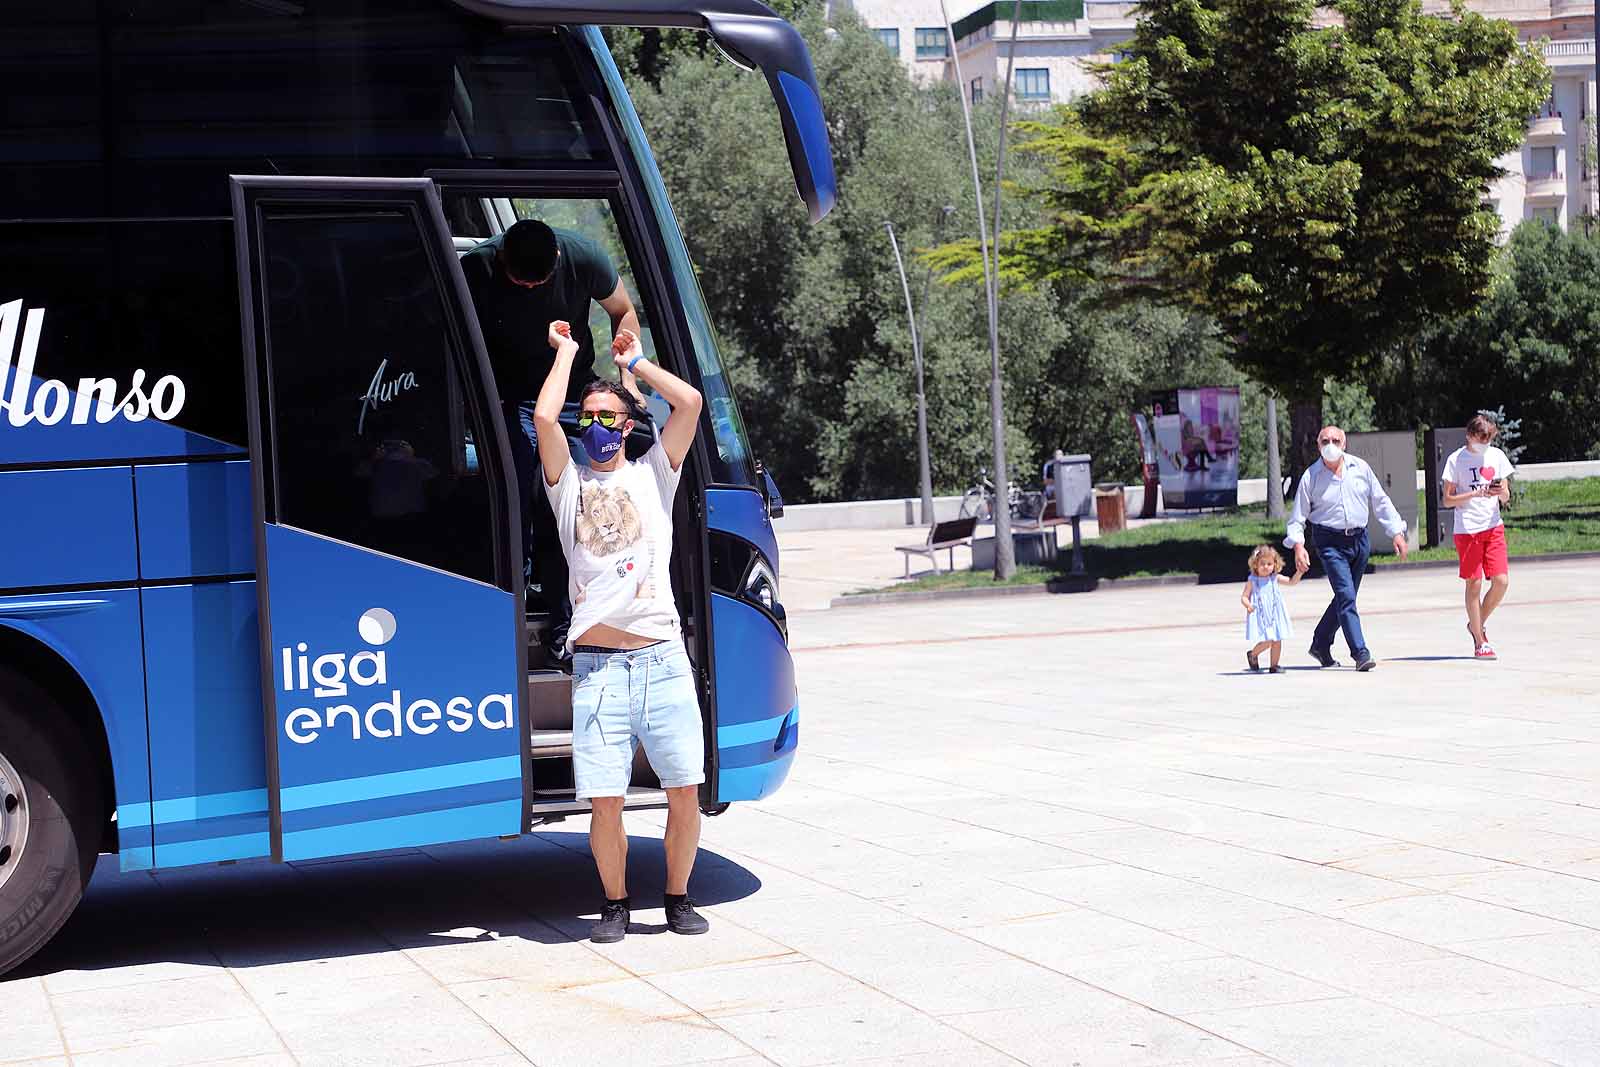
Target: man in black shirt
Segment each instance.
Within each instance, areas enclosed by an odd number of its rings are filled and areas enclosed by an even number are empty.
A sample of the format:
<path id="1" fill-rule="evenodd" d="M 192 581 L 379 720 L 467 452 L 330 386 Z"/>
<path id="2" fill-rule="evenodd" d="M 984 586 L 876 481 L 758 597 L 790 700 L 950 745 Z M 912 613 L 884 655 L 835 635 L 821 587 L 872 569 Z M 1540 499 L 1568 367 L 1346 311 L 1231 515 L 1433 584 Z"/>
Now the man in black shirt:
<path id="1" fill-rule="evenodd" d="M 537 489 L 540 472 L 532 413 L 534 399 L 556 360 L 547 338 L 551 322 L 567 321 L 580 348 L 574 366 L 587 370 L 595 364 L 594 338 L 588 325 L 590 300 L 597 302 L 611 319 L 613 339 L 625 329 L 639 335 L 638 316 L 612 262 L 596 243 L 574 232 L 553 229 L 542 221 L 523 220 L 466 253 L 462 261 L 506 419 L 517 476 L 523 516 L 525 559 L 532 560 L 544 602 L 555 623 L 546 645 L 553 651 L 562 649 L 571 612 L 567 599 L 567 567 L 546 495 Z M 576 402 L 593 373 L 573 374 L 568 400 Z M 627 374 L 623 384 L 637 397 L 639 389 Z"/>

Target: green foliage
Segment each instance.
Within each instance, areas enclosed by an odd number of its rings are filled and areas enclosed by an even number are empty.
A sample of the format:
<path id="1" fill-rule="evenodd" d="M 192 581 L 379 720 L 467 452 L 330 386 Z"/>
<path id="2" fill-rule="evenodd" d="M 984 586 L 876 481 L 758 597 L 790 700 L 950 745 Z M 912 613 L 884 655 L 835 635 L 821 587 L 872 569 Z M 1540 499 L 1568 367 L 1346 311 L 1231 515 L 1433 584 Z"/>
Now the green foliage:
<path id="1" fill-rule="evenodd" d="M 1240 370 L 1294 397 L 1320 399 L 1326 375 L 1344 382 L 1371 371 L 1385 349 L 1433 317 L 1467 309 L 1489 285 L 1497 220 L 1482 195 L 1499 172 L 1494 159 L 1519 146 L 1526 118 L 1549 92 L 1549 74 L 1534 47 L 1519 45 L 1512 26 L 1456 8 L 1451 19 L 1424 16 L 1416 0 L 1338 0 L 1343 26 L 1315 28 L 1313 0 L 1147 0 L 1122 62 L 1104 67 L 1105 86 L 1045 122 L 1022 123 L 1023 151 L 1046 165 L 1046 181 L 1017 180 L 1045 214 L 1040 225 L 1007 227 L 1002 271 L 1012 285 L 1039 286 L 1098 279 L 1104 299 L 1158 301 L 1209 316 L 1230 341 L 1229 357 Z M 981 271 L 973 246 L 944 248 L 933 262 L 960 279 Z"/>
<path id="2" fill-rule="evenodd" d="M 772 467 L 790 501 L 890 496 L 916 493 L 915 379 L 904 297 L 883 222 L 893 221 L 906 263 L 924 350 L 933 476 L 937 492 L 960 492 L 991 459 L 987 322 L 980 288 L 936 285 L 915 252 L 977 228 L 957 97 L 949 87 L 920 88 L 852 15 L 837 12 L 829 34 L 813 12 L 797 22 L 810 44 L 828 114 L 840 189 L 838 207 L 820 226 L 810 226 L 793 186 L 774 108 L 766 84 L 711 55 L 682 51 L 667 62 L 655 86 L 635 71 L 629 85 L 660 164 L 738 388 L 755 451 Z M 1179 310 L 1156 308 L 1101 309 L 1079 295 L 1043 288 L 1009 295 L 1001 302 L 1001 342 L 1005 368 L 1009 463 L 1019 480 L 1037 480 L 1041 464 L 1056 447 L 1094 454 L 1096 477 L 1132 478 L 1139 470 L 1127 410 L 1148 389 L 1179 384 L 1233 384 L 1239 377 L 1220 357 L 1221 345 L 1206 320 Z M 985 104 L 975 114 L 984 168 L 992 175 L 998 128 L 997 105 Z M 1033 206 L 1014 196 L 1006 202 L 1004 222 L 1015 227 L 1038 219 Z M 1018 174 L 1042 180 L 1040 164 L 1029 161 Z M 938 223 L 944 204 L 955 207 L 941 231 Z"/>
<path id="3" fill-rule="evenodd" d="M 1377 392 L 1379 415 L 1390 425 L 1460 426 L 1477 410 L 1493 406 L 1518 413 L 1527 462 L 1600 457 L 1600 289 L 1600 235 L 1567 232 L 1532 221 L 1517 226 L 1501 255 L 1493 288 L 1480 308 L 1438 324 L 1411 344 L 1392 350 Z"/>
<path id="4" fill-rule="evenodd" d="M 1101 579 L 1191 574 L 1203 581 L 1240 581 L 1246 576 L 1247 555 L 1256 544 L 1280 542 L 1284 531 L 1282 520 L 1267 520 L 1264 506 L 1256 505 L 1206 514 L 1182 521 L 1147 524 L 1086 541 L 1083 547 L 1087 572 Z M 1594 550 L 1600 545 L 1600 477 L 1527 483 L 1520 506 L 1505 516 L 1508 551 L 1513 559 Z M 862 592 L 893 593 L 993 585 L 988 572 L 957 572 L 930 576 Z M 1061 576 L 1070 566 L 1071 550 L 1062 553 L 1053 570 L 1040 567 L 1022 568 L 1010 584 L 1038 584 Z M 1448 541 L 1445 545 L 1410 553 L 1410 561 L 1454 561 L 1457 551 Z M 1395 556 L 1384 555 L 1373 558 L 1375 567 L 1404 566 Z"/>

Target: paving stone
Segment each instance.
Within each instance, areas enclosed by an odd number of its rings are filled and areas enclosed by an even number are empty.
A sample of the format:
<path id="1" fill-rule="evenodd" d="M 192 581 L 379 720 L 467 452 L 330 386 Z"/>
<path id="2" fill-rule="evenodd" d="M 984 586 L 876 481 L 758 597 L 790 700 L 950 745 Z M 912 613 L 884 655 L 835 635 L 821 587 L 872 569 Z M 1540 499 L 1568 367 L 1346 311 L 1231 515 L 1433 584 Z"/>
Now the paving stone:
<path id="1" fill-rule="evenodd" d="M 949 1024 L 1029 1064 L 1077 1063 L 1097 1067 L 1136 1067 L 1190 1061 L 1213 1062 L 1253 1051 L 1199 1028 L 1107 994 L 1095 994 L 1099 999 L 1088 1003 L 1080 998 L 1049 1012 L 1016 1008 L 945 1017 Z"/>
<path id="2" fill-rule="evenodd" d="M 833 969 L 796 955 L 777 959 L 674 972 L 651 976 L 650 983 L 690 1009 L 712 1018 L 730 1015 L 746 1014 L 843 1003 L 853 999 L 872 998 L 872 987 Z"/>
<path id="3" fill-rule="evenodd" d="M 1075 967 L 1124 962 L 1158 962 L 1219 957 L 1227 953 L 1213 946 L 1085 908 L 1050 916 L 975 927 L 964 931 L 969 937 L 1058 971 L 1071 974 Z"/>
<path id="4" fill-rule="evenodd" d="M 504 1054 L 515 1049 L 456 996 L 424 973 L 417 972 L 305 986 L 280 992 L 260 1002 L 261 1008 L 294 1057 L 305 1063 L 316 1063 L 405 1067 Z"/>
<path id="5" fill-rule="evenodd" d="M 228 973 L 215 973 L 208 976 L 168 980 L 50 995 L 70 1050 L 81 1041 L 90 1041 L 108 1034 L 123 1034 L 159 1023 L 167 1026 L 200 1025 L 259 1017 L 259 1011 L 234 978 Z"/>
<path id="6" fill-rule="evenodd" d="M 1390 1065 L 1416 1067 L 1531 1067 L 1541 1061 L 1450 1027 L 1364 998 L 1350 998 L 1193 1014 L 1186 1017 L 1189 1022 L 1295 1067 L 1351 1067 L 1355 1065 Z"/>
<path id="7" fill-rule="evenodd" d="M 1097 964 L 1074 967 L 1071 973 L 1080 980 L 1168 1014 L 1179 1015 L 1224 1008 L 1289 1003 L 1338 997 L 1343 991 L 1250 961 L 1228 957 L 1178 961 Z"/>
<path id="8" fill-rule="evenodd" d="M 255 1015 L 242 1018 L 148 1028 L 134 1028 L 72 1039 L 73 1063 L 96 1067 L 160 1064 L 174 1067 L 256 1056 L 277 1057 L 286 1055 L 284 1044 L 263 1017 Z"/>
<path id="9" fill-rule="evenodd" d="M 1474 959 L 1449 957 L 1443 959 L 1393 962 L 1352 970 L 1351 990 L 1422 1016 L 1459 1015 L 1470 1012 L 1579 1003 L 1591 998 L 1585 991 L 1526 975 Z"/>
<path id="10" fill-rule="evenodd" d="M 65 1055 L 66 1047 L 56 1022 L 42 977 L 13 978 L 0 984 L 0 1063 L 10 1063 Z"/>
<path id="11" fill-rule="evenodd" d="M 721 1017 L 717 1022 L 756 1051 L 787 1067 L 881 1058 L 887 1055 L 925 1055 L 943 1057 L 946 1063 L 963 1063 L 979 1043 L 941 1022 L 880 994 L 876 997 L 843 1004 Z"/>
<path id="12" fill-rule="evenodd" d="M 660 909 L 640 908 L 638 932 L 616 946 L 584 941 L 599 894 L 581 817 L 518 841 L 471 842 L 292 866 L 259 863 L 125 876 L 103 862 L 80 912 L 23 976 L 0 984 L 0 1055 L 30 1059 L 181 1061 L 214 1042 L 249 1067 L 277 1064 L 753 1064 L 1044 1065 L 1447 1067 L 1596 1064 L 1595 1005 L 1600 1004 L 1600 811 L 1593 806 L 1594 767 L 1600 766 L 1600 662 L 1589 648 L 1600 562 L 1522 568 L 1496 623 L 1499 664 L 1459 663 L 1459 585 L 1448 572 L 1378 572 L 1363 586 L 1362 607 L 1382 667 L 1374 673 L 1309 670 L 1293 648 L 1282 678 L 1237 672 L 1237 614 L 1214 586 L 790 612 L 807 739 L 784 790 L 706 822 L 692 890 L 714 924 L 704 938 L 660 934 Z M 631 888 L 645 904 L 661 891 L 661 814 L 629 815 Z M 1290 606 L 1308 627 L 1327 590 L 1312 582 Z"/>
<path id="13" fill-rule="evenodd" d="M 1338 917 L 1360 926 L 1435 944 L 1571 931 L 1570 925 L 1540 915 L 1448 894 L 1427 894 L 1384 901 L 1343 909 Z"/>
<path id="14" fill-rule="evenodd" d="M 1589 1003 L 1497 1012 L 1482 1012 L 1460 1017 L 1445 1017 L 1444 1022 L 1510 1048 L 1520 1049 L 1564 1067 L 1593 1067 L 1600 1062 L 1600 997 Z"/>
<path id="15" fill-rule="evenodd" d="M 718 1025 L 644 980 L 633 978 L 621 981 L 579 985 L 568 989 L 548 990 L 506 978 L 452 987 L 465 1005 L 521 1054 L 542 1067 L 595 1064 L 672 1065 L 747 1055 L 752 1049 Z"/>
<path id="16" fill-rule="evenodd" d="M 1452 951 L 1514 970 L 1571 986 L 1600 989 L 1600 930 L 1575 929 L 1569 932 L 1456 943 L 1450 946 Z"/>
<path id="17" fill-rule="evenodd" d="M 1439 959 L 1451 955 L 1447 950 L 1348 923 L 1315 915 L 1264 923 L 1238 923 L 1178 932 L 1179 936 L 1228 954 L 1260 963 L 1341 989 L 1357 988 L 1366 967 L 1397 961 Z"/>

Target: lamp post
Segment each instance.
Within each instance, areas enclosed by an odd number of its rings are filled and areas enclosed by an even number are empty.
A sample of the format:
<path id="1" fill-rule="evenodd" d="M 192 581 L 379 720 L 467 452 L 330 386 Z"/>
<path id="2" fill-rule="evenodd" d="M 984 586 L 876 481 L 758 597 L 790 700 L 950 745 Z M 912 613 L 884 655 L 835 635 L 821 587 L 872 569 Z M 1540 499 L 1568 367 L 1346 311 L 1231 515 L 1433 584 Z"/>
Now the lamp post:
<path id="1" fill-rule="evenodd" d="M 1266 395 L 1267 502 L 1267 516 L 1272 519 L 1281 519 L 1285 517 L 1285 504 L 1282 486 L 1282 479 L 1278 435 L 1277 409 L 1275 396 L 1270 387 L 1263 387 Z"/>
<path id="2" fill-rule="evenodd" d="M 1011 533 L 1008 478 L 1006 465 L 998 335 L 997 280 L 995 276 L 999 262 L 991 263 L 989 237 L 968 97 L 955 45 L 955 36 L 945 0 L 939 0 L 947 32 L 947 42 L 962 110 L 973 180 L 980 235 L 980 250 L 984 266 L 991 361 L 990 404 L 993 441 L 995 553 L 994 573 L 996 580 L 1007 580 L 1015 574 L 1015 556 Z"/>
<path id="3" fill-rule="evenodd" d="M 924 375 L 921 348 L 908 282 L 892 222 L 885 220 L 884 225 L 890 240 L 902 285 L 911 337 L 916 381 L 916 414 L 922 518 L 924 525 L 933 523 L 933 507 L 924 386 Z"/>

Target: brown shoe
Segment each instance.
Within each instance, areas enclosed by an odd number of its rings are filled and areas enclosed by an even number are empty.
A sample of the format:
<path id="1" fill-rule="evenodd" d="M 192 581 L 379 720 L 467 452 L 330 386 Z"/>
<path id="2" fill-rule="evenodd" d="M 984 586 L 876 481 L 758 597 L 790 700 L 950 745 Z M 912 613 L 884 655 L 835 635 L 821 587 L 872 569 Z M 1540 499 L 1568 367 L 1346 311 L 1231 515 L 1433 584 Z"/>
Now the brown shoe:
<path id="1" fill-rule="evenodd" d="M 1253 672 L 1260 672 L 1260 667 L 1259 660 L 1257 654 L 1252 651 L 1246 651 L 1245 656 L 1247 661 L 1248 669 Z"/>

